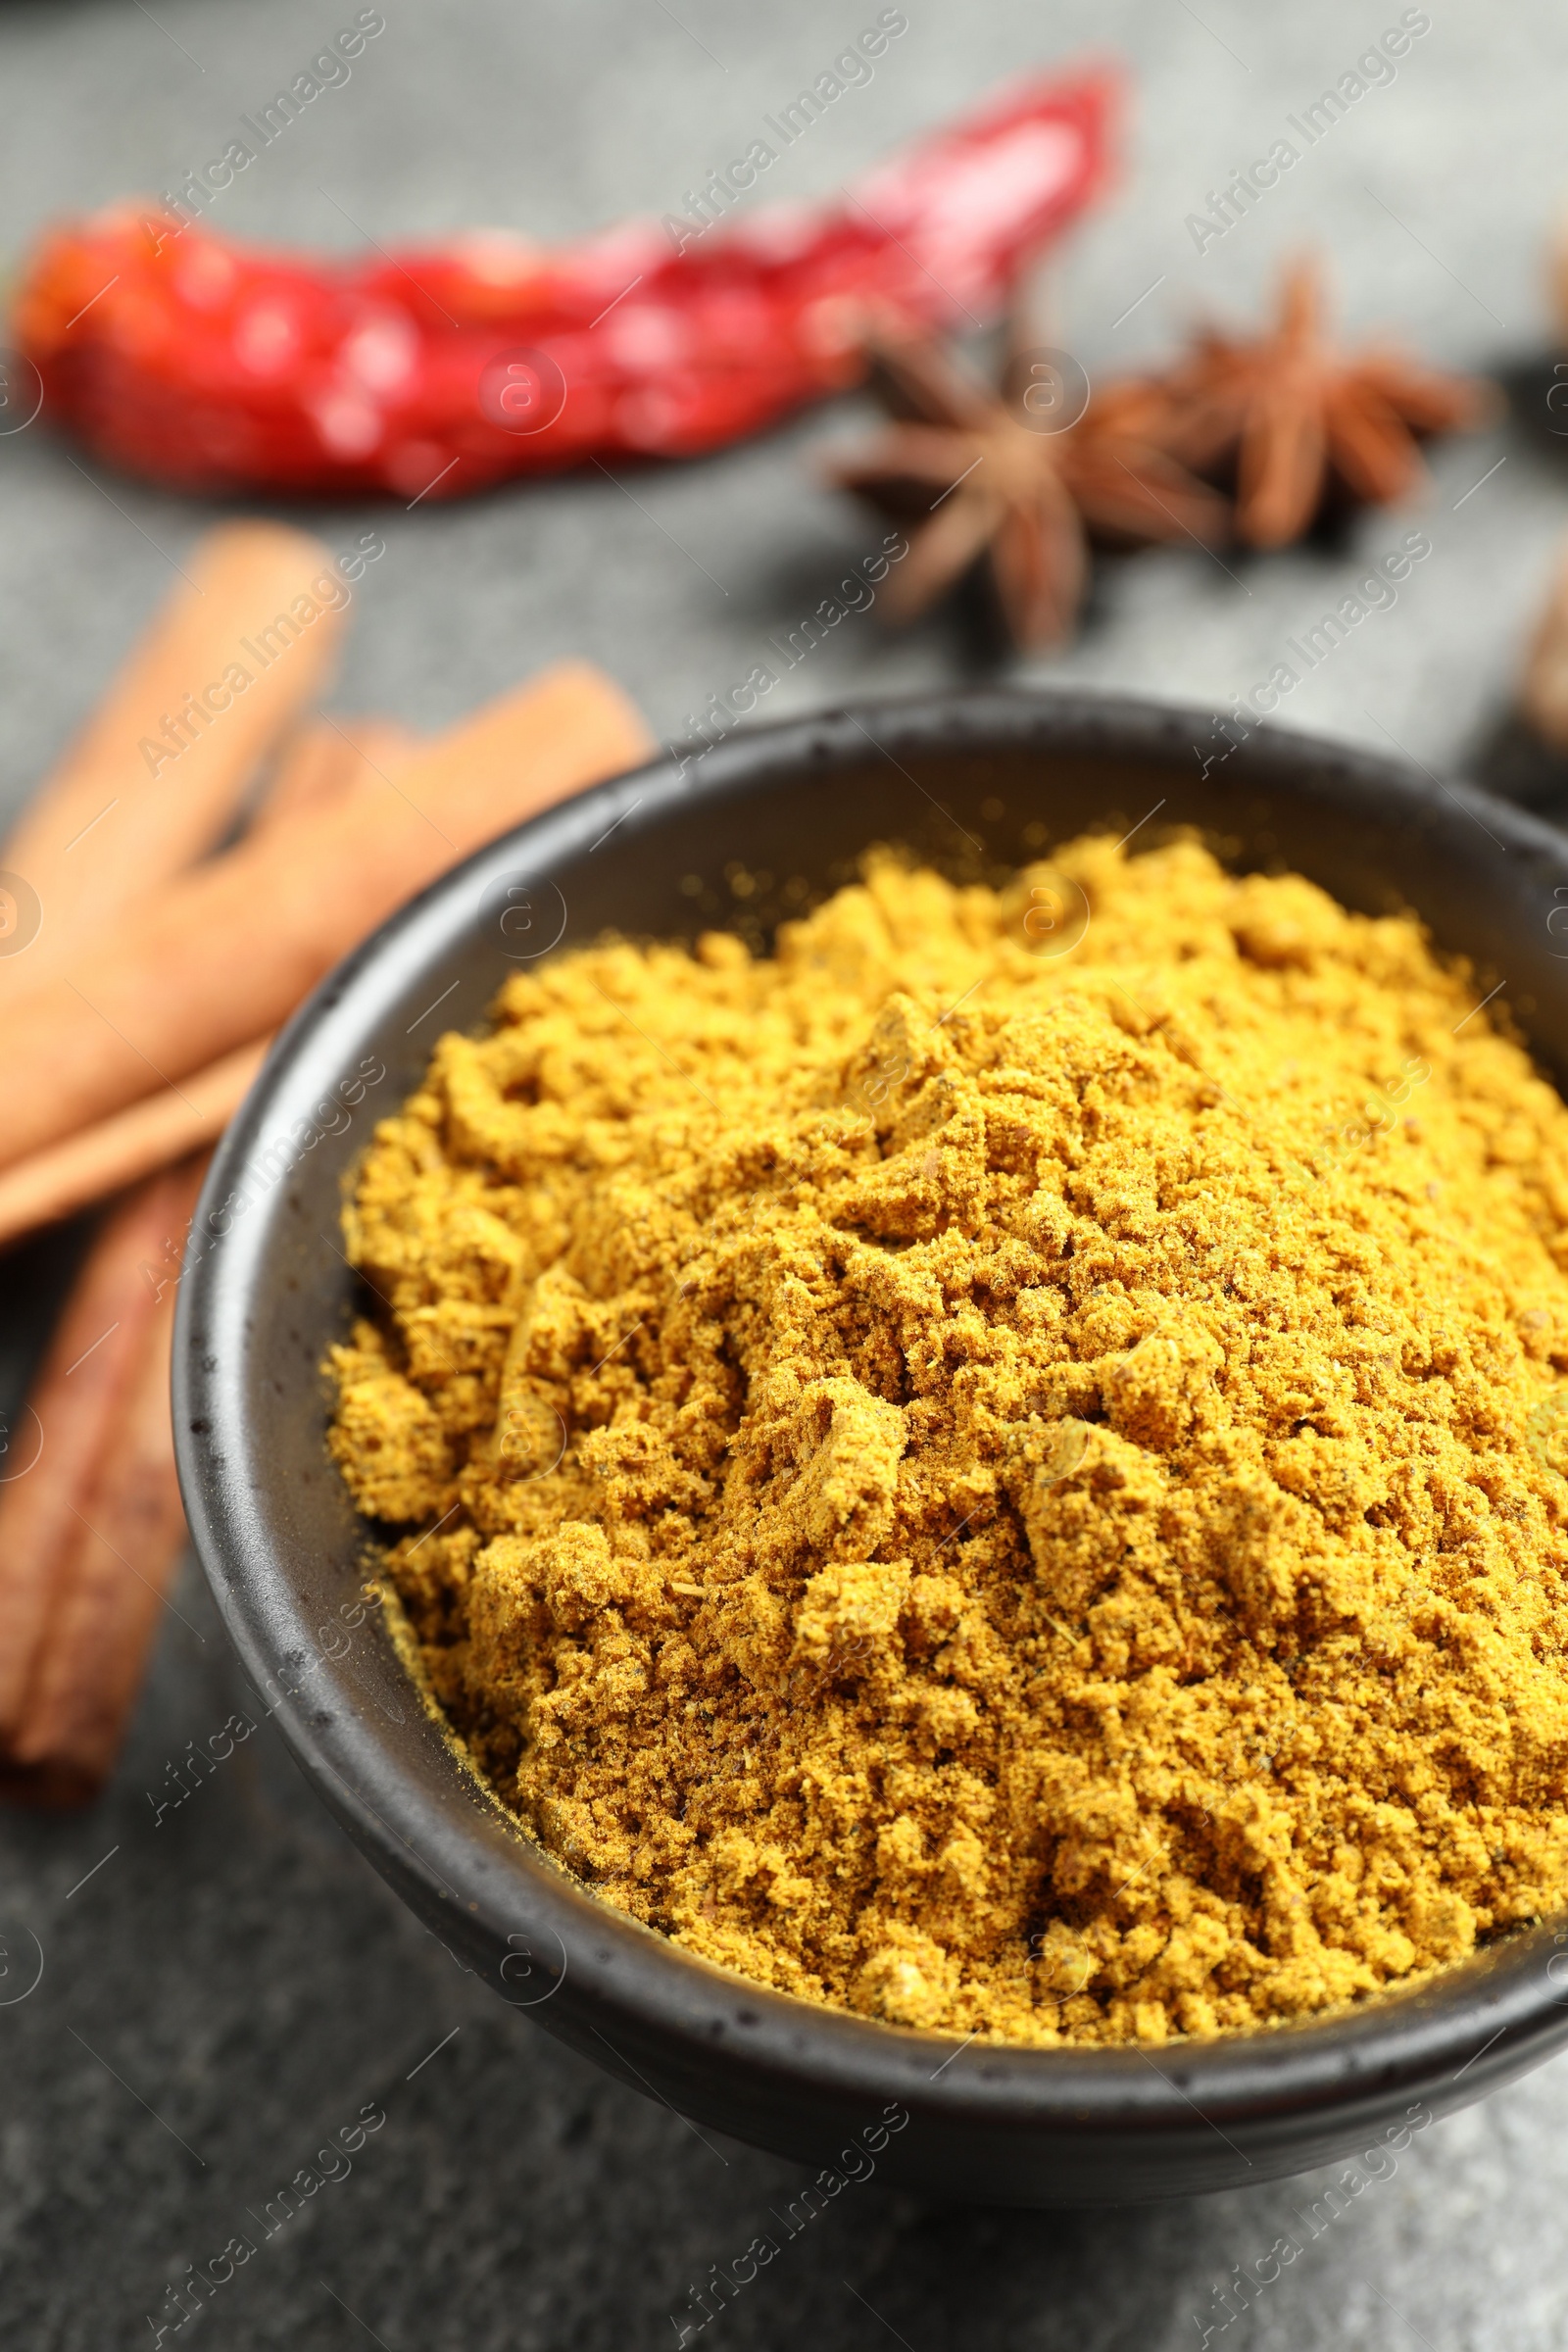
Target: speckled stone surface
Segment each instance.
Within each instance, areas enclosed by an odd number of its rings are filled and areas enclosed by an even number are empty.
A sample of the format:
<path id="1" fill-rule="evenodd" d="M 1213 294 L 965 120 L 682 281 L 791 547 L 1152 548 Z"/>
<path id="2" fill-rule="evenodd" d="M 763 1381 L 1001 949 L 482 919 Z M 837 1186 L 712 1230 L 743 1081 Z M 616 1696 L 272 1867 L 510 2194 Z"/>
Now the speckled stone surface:
<path id="1" fill-rule="evenodd" d="M 65 1820 L 0 1815 L 0 2304 L 8 2343 L 92 2352 L 156 2341 L 433 2352 L 596 2351 L 678 2342 L 692 2285 L 767 2230 L 802 2176 L 628 2094 L 474 1986 L 345 1844 L 265 1726 L 183 1807 L 156 1815 L 172 1760 L 251 1703 L 198 1577 L 186 1570 L 117 1783 L 93 1813 Z M 908 0 L 909 30 L 772 173 L 771 195 L 823 193 L 892 143 L 1028 64 L 1112 49 L 1133 66 L 1123 183 L 1051 275 L 1050 332 L 1097 377 L 1152 355 L 1194 310 L 1254 305 L 1281 256 L 1313 238 L 1329 250 L 1350 326 L 1393 325 L 1441 359 L 1503 370 L 1517 389 L 1512 422 L 1439 450 L 1421 510 L 1362 519 L 1343 544 L 1227 567 L 1193 550 L 1106 565 L 1079 647 L 1037 674 L 1150 690 L 1221 710 L 1418 520 L 1433 554 L 1291 697 L 1279 722 L 1330 730 L 1551 795 L 1563 779 L 1518 750 L 1506 718 L 1521 639 L 1568 524 L 1568 454 L 1544 407 L 1553 354 L 1542 254 L 1564 186 L 1562 30 L 1548 0 L 1443 0 L 1390 81 L 1371 86 L 1250 217 L 1199 254 L 1185 218 L 1354 63 L 1399 8 L 1258 12 L 1231 0 L 1071 0 L 1048 13 L 1021 0 Z M 710 2340 L 740 2347 L 1192 2347 L 1219 2339 L 1234 2266 L 1279 2273 L 1223 2330 L 1226 2348 L 1556 2347 L 1568 2313 L 1568 2060 L 1416 2138 L 1391 2175 L 1325 2202 L 1329 2176 L 1153 2210 L 1060 2217 L 926 2209 L 870 2181 L 843 2195 L 711 2325 Z M 387 0 L 387 31 L 222 200 L 215 219 L 237 231 L 345 246 L 494 220 L 568 235 L 626 210 L 668 211 L 876 14 L 813 0 L 774 13 L 708 0 Z M 855 424 L 851 403 L 698 466 L 565 480 L 463 506 L 375 513 L 388 552 L 368 578 L 335 705 L 435 726 L 555 654 L 589 653 L 622 676 L 665 736 L 812 607 L 869 542 L 864 519 L 813 481 L 808 461 Z M 354 10 L 234 0 L 66 1 L 0 11 L 0 209 L 12 253 L 52 214 L 171 180 L 208 155 Z M 83 711 L 206 517 L 203 509 L 108 476 L 36 429 L 0 439 L 0 809 L 17 805 Z M 858 615 L 779 684 L 769 713 L 1004 672 L 977 611 L 961 606 L 897 640 Z M 73 1240 L 0 1263 L 0 1381 L 14 1401 Z M 280 2225 L 268 2200 L 364 2108 L 386 2117 L 338 2178 Z M 259 2250 L 177 2334 L 170 2286 L 244 2230 Z M 318 517 L 334 545 L 372 519 L 347 508 Z"/>

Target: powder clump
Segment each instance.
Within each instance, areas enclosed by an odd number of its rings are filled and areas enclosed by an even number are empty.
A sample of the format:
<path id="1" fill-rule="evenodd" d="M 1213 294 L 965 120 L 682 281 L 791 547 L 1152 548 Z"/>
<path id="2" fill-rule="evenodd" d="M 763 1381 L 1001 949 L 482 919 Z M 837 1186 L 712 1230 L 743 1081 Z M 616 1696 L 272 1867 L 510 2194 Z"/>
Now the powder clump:
<path id="1" fill-rule="evenodd" d="M 1567 1901 L 1568 1109 L 1409 920 L 1350 915 L 1299 876 L 1233 878 L 1191 840 L 1134 858 L 1088 838 L 996 893 L 880 859 L 757 959 L 727 935 L 685 949 L 606 944 L 510 979 L 488 1038 L 443 1037 L 420 1091 L 375 1133 L 346 1220 L 351 1252 L 387 1307 L 337 1351 L 333 1451 L 361 1507 L 402 1528 L 387 1560 L 436 1697 L 501 1799 L 597 1892 L 699 1953 L 784 1990 L 909 2025 L 1043 2044 L 1162 2039 L 1277 2023 L 1400 1984 Z"/>

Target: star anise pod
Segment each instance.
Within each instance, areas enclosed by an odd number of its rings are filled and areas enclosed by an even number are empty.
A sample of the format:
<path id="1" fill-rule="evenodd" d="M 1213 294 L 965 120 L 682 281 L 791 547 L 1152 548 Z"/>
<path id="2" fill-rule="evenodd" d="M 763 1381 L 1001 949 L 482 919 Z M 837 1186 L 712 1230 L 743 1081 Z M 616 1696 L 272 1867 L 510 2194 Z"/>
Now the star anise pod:
<path id="1" fill-rule="evenodd" d="M 1198 472 L 1224 479 L 1234 469 L 1238 537 L 1256 548 L 1278 548 L 1301 536 L 1336 491 L 1376 506 L 1409 495 L 1426 477 L 1417 439 L 1441 432 L 1472 429 L 1487 421 L 1496 406 L 1493 386 L 1427 368 L 1389 346 L 1346 352 L 1325 339 L 1321 273 L 1312 259 L 1301 259 L 1285 273 L 1275 327 L 1254 339 L 1239 339 L 1210 328 L 1200 335 L 1192 356 L 1163 378 L 1169 406 L 1161 444 Z"/>
<path id="2" fill-rule="evenodd" d="M 1088 584 L 1088 534 L 1129 544 L 1192 538 L 1205 545 L 1226 535 L 1228 506 L 1160 445 L 1150 428 L 1166 417 L 1161 388 L 1146 381 L 1114 384 L 1093 395 L 1080 418 L 1054 431 L 1031 408 L 1027 353 L 1013 349 L 1000 393 L 978 380 L 929 338 L 882 335 L 872 342 L 872 384 L 895 420 L 867 446 L 829 465 L 830 479 L 857 493 L 907 531 L 910 552 L 888 576 L 882 595 L 889 618 L 913 618 L 987 554 L 1004 615 L 1017 646 L 1038 651 L 1069 639 Z"/>

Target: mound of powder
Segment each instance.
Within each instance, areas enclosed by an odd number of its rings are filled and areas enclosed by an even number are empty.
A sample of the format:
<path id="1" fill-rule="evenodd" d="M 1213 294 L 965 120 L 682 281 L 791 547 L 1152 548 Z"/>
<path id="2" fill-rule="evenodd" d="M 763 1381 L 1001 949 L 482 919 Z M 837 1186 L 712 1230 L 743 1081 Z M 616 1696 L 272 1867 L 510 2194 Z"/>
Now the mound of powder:
<path id="1" fill-rule="evenodd" d="M 1405 1982 L 1568 1901 L 1568 1109 L 1411 921 L 1350 915 L 1298 876 L 1233 878 L 1190 840 L 1133 858 L 1085 839 L 997 893 L 880 860 L 755 959 L 737 939 L 570 954 L 508 981 L 488 1038 L 444 1037 L 420 1092 L 374 1135 L 346 1222 L 352 1253 L 388 1306 L 335 1354 L 334 1454 L 362 1509 L 402 1529 L 386 1554 L 431 1690 L 501 1801 L 596 1892 L 711 1960 L 789 1992 L 913 2026 L 1039 2043 L 1162 2039 L 1282 2021 Z"/>

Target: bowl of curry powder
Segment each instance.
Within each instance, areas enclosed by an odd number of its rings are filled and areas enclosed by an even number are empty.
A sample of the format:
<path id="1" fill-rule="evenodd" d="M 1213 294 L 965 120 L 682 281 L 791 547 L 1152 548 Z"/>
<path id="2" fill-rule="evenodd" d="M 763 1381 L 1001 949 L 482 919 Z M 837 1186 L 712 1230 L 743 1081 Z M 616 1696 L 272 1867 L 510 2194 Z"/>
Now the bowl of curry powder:
<path id="1" fill-rule="evenodd" d="M 379 1867 L 510 2001 L 685 2114 L 813 2159 L 875 2118 L 892 2177 L 1009 2201 L 1077 2202 L 1185 2191 L 1309 2166 L 1485 2091 L 1568 2039 L 1568 1113 L 1551 1076 L 1568 1058 L 1566 849 L 1535 821 L 1346 748 L 1259 729 L 1205 765 L 1206 717 L 1096 698 L 991 694 L 831 714 L 655 764 L 528 824 L 424 894 L 328 982 L 282 1040 L 212 1173 L 228 1231 L 185 1284 L 178 1418 L 191 1525 L 230 1625 L 309 1775 Z M 347 1129 L 299 1135 L 313 1102 L 368 1063 L 386 1072 Z"/>

